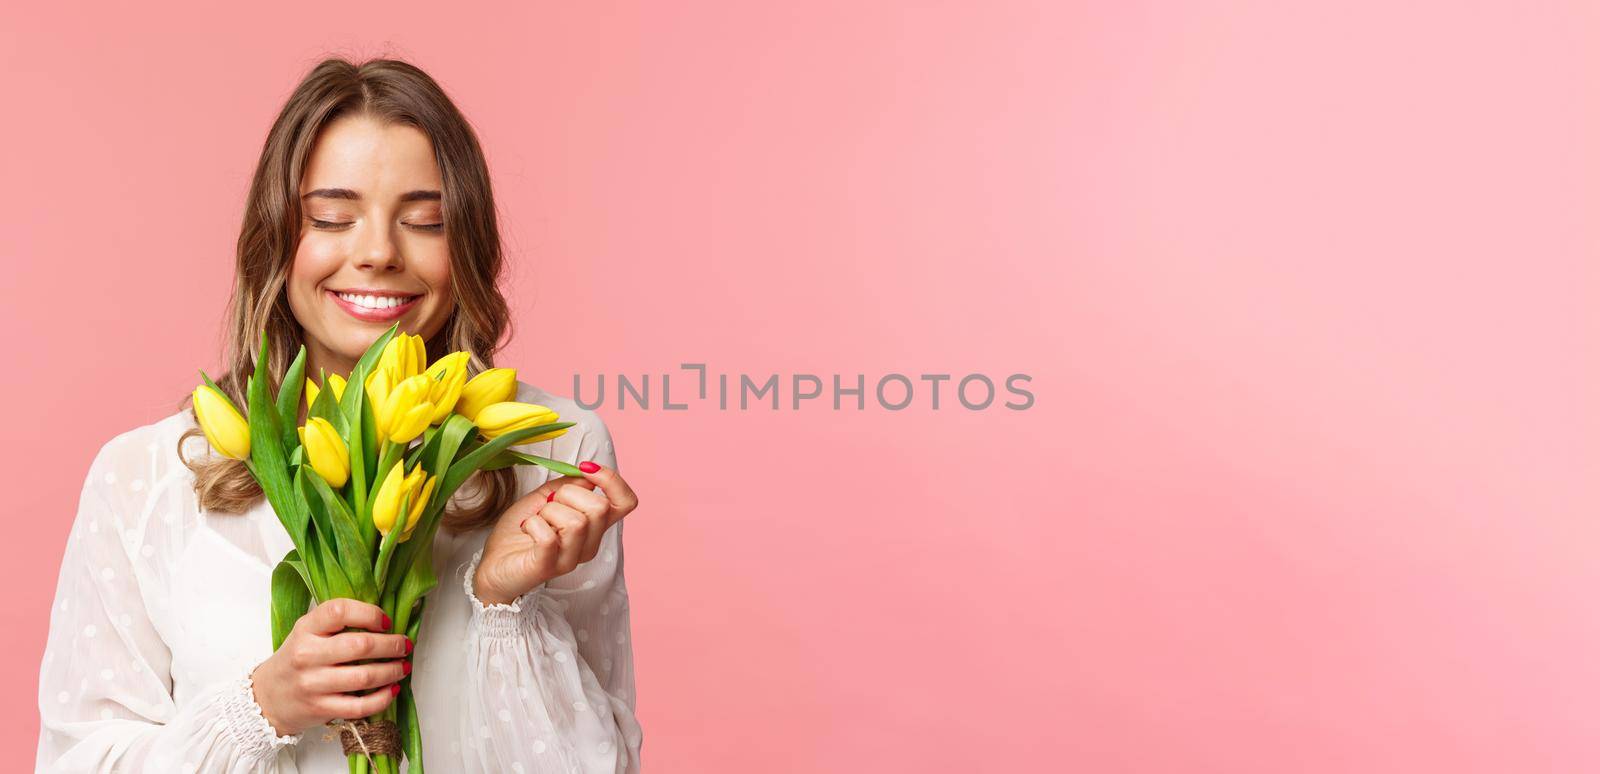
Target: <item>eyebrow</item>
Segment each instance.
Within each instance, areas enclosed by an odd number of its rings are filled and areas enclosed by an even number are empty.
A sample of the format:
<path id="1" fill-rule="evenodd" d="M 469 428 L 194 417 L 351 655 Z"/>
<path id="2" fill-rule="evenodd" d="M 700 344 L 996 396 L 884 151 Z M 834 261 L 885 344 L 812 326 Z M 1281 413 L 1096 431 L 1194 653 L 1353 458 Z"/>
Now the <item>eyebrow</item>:
<path id="1" fill-rule="evenodd" d="M 301 199 L 316 197 L 335 199 L 358 200 L 362 198 L 355 190 L 342 188 L 318 188 L 303 195 Z M 399 198 L 400 202 L 423 201 L 442 201 L 441 192 L 436 190 L 414 190 L 402 194 Z"/>

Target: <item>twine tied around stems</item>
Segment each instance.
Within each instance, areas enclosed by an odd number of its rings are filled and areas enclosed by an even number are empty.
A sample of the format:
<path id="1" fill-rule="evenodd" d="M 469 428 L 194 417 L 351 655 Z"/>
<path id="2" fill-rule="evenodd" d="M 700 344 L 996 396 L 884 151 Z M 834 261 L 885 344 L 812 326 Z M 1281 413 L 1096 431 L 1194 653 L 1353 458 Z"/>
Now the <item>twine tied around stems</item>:
<path id="1" fill-rule="evenodd" d="M 338 730 L 344 754 L 348 756 L 360 752 L 371 761 L 372 756 L 379 755 L 401 756 L 402 747 L 399 729 L 395 722 L 387 720 L 355 720 L 335 719 L 329 721 L 327 725 Z M 324 736 L 324 740 L 332 740 L 333 734 L 329 733 Z"/>

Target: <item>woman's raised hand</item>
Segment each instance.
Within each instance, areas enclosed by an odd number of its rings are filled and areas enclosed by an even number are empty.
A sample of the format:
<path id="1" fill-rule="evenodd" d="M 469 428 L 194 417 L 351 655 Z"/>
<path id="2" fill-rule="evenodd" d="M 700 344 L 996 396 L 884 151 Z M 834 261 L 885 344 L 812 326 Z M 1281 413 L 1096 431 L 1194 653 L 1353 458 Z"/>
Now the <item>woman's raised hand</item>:
<path id="1" fill-rule="evenodd" d="M 255 698 L 264 715 L 279 735 L 291 735 L 336 718 L 353 719 L 368 717 L 386 708 L 399 692 L 399 681 L 412 670 L 407 659 L 414 645 L 403 635 L 386 633 L 392 623 L 378 606 L 343 597 L 323 602 L 299 619 L 279 649 L 251 672 Z M 369 659 L 384 659 L 360 664 L 348 663 Z M 355 696 L 347 692 L 372 690 Z M 344 631 L 349 628 L 367 631 Z"/>
<path id="2" fill-rule="evenodd" d="M 584 461 L 580 466 L 583 477 L 564 476 L 552 480 L 515 502 L 499 518 L 488 538 L 474 577 L 474 594 L 485 604 L 508 603 L 543 582 L 565 574 L 596 556 L 606 530 L 638 507 L 638 497 L 616 470 Z"/>

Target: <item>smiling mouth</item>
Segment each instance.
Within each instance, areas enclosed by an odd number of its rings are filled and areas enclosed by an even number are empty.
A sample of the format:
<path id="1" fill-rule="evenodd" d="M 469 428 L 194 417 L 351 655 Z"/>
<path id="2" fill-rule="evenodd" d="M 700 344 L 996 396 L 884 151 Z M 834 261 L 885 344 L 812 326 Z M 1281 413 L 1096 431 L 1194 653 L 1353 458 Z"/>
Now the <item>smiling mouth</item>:
<path id="1" fill-rule="evenodd" d="M 331 291 L 334 295 L 351 304 L 365 309 L 378 310 L 384 310 L 406 305 L 417 299 L 421 295 L 408 295 L 404 296 L 359 294 L 336 291 Z"/>

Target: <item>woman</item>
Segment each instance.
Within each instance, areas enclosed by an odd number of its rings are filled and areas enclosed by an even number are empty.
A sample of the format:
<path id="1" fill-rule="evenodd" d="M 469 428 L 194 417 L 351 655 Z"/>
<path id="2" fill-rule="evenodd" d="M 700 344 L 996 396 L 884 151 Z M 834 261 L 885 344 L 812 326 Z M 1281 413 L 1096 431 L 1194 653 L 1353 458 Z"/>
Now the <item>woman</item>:
<path id="1" fill-rule="evenodd" d="M 61 569 L 40 682 L 41 734 L 36 762 L 42 771 L 331 772 L 348 770 L 338 736 L 318 727 L 333 719 L 366 717 L 388 706 L 411 667 L 412 643 L 389 629 L 379 608 L 352 600 L 330 600 L 311 609 L 276 653 L 269 634 L 270 570 L 292 545 L 243 464 L 211 451 L 189 408 L 105 443 L 91 464 Z M 227 372 L 218 384 L 238 403 L 263 329 L 276 345 L 270 367 L 278 374 L 303 342 L 310 373 L 347 374 L 373 339 L 394 324 L 425 339 L 430 358 L 458 349 L 472 353 L 474 371 L 489 367 L 509 318 L 497 285 L 501 252 L 487 170 L 474 133 L 432 78 L 406 63 L 379 59 L 360 66 L 332 58 L 319 64 L 292 94 L 269 134 L 251 186 L 237 250 Z M 582 465 L 583 477 L 553 477 L 543 468 L 524 466 L 481 472 L 452 500 L 434 550 L 439 576 L 416 647 L 413 678 L 430 772 L 637 772 L 642 736 L 637 719 L 620 522 L 638 500 L 618 472 L 606 424 L 570 400 L 519 382 L 516 399 L 548 406 L 576 424 L 565 435 L 524 447 L 528 452 Z"/>

